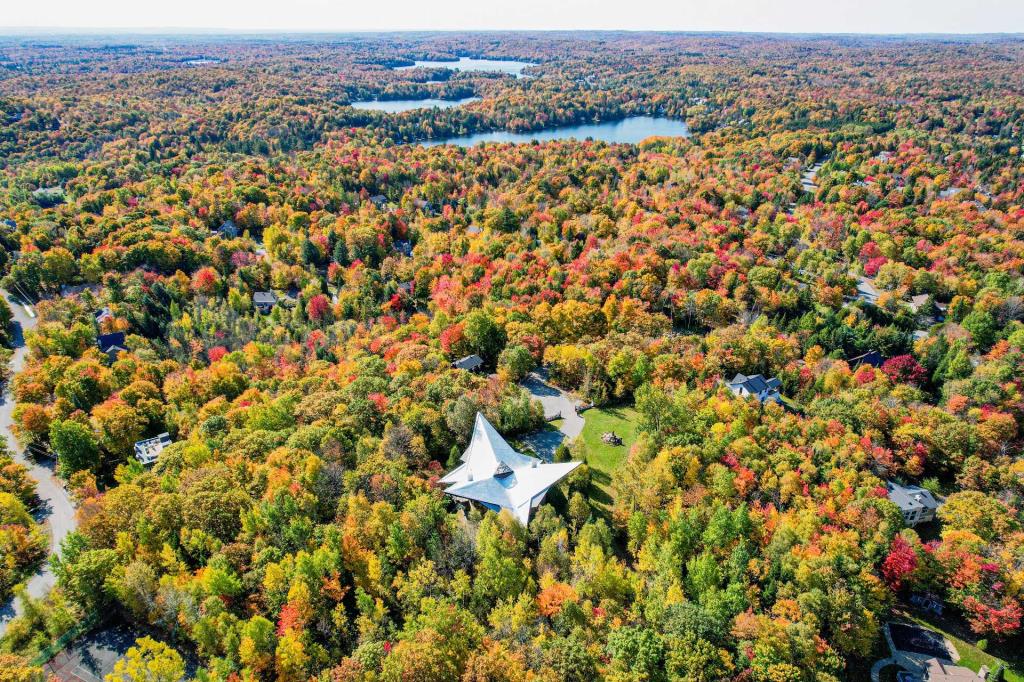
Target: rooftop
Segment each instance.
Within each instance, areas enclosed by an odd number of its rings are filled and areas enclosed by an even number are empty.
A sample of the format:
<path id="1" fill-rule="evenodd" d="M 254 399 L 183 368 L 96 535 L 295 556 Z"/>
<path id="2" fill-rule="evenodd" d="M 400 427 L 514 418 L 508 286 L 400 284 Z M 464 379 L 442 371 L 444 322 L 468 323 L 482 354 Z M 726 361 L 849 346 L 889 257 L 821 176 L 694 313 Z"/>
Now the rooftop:
<path id="1" fill-rule="evenodd" d="M 528 523 L 531 511 L 542 502 L 548 490 L 579 466 L 582 462 L 548 463 L 515 451 L 481 413 L 477 413 L 471 442 L 461 457 L 461 464 L 440 480 L 449 485 L 445 493 L 456 498 L 476 501 L 493 510 L 507 509 L 524 525 Z"/>
<path id="2" fill-rule="evenodd" d="M 780 393 L 781 382 L 777 377 L 767 378 L 760 374 L 748 376 L 738 372 L 731 381 L 727 381 L 726 386 L 736 395 L 744 398 L 751 395 L 757 397 L 762 403 L 768 400 L 779 402 L 781 398 Z"/>
<path id="3" fill-rule="evenodd" d="M 274 304 L 277 299 L 273 291 L 258 291 L 253 294 L 253 301 L 257 304 Z"/>
<path id="4" fill-rule="evenodd" d="M 853 367 L 865 364 L 875 367 L 881 366 L 884 362 L 884 357 L 877 350 L 870 350 L 865 353 L 849 359 L 848 364 Z"/>
<path id="5" fill-rule="evenodd" d="M 462 358 L 453 362 L 453 367 L 457 369 L 462 369 L 471 371 L 478 368 L 484 364 L 482 358 L 474 354 Z"/>
<path id="6" fill-rule="evenodd" d="M 929 490 L 916 486 L 905 486 L 895 482 L 887 481 L 886 486 L 890 500 L 905 511 L 931 509 L 937 509 L 940 505 Z"/>
<path id="7" fill-rule="evenodd" d="M 100 350 L 105 353 L 114 348 L 124 348 L 125 340 L 125 332 L 112 332 L 114 333 L 102 334 L 97 337 L 97 345 Z"/>
<path id="8" fill-rule="evenodd" d="M 168 433 L 164 432 L 153 438 L 143 440 L 136 442 L 134 446 L 136 458 L 144 465 L 148 465 L 154 463 L 160 453 L 172 442 Z"/>

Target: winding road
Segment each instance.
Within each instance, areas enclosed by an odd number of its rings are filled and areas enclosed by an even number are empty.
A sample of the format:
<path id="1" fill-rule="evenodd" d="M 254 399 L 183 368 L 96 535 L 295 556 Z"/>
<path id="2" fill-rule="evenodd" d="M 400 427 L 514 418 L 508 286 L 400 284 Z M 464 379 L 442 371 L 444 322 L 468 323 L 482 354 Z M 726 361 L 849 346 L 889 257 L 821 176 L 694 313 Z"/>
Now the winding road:
<path id="1" fill-rule="evenodd" d="M 37 462 L 27 457 L 17 446 L 17 442 L 12 431 L 14 400 L 8 386 L 4 385 L 0 401 L 0 432 L 6 439 L 16 462 L 26 465 L 30 477 L 36 481 L 36 490 L 42 505 L 35 511 L 36 520 L 47 525 L 49 533 L 51 554 L 59 551 L 61 540 L 76 527 L 75 509 L 68 493 L 54 471 L 54 461 Z M 15 348 L 10 363 L 12 374 L 23 370 L 28 353 L 24 340 L 24 332 L 35 328 L 38 319 L 22 301 L 0 288 L 0 294 L 10 305 L 15 321 Z M 26 583 L 28 594 L 35 598 L 43 597 L 56 582 L 48 561 L 44 561 Z M 0 637 L 4 634 L 9 623 L 22 609 L 16 598 L 0 605 Z"/>

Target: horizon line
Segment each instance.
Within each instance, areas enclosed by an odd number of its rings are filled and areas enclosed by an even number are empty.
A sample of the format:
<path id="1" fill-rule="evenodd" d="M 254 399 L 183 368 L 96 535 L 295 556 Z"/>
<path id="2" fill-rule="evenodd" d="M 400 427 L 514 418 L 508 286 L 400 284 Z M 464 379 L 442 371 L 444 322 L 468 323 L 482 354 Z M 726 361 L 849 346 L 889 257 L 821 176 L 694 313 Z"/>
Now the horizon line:
<path id="1" fill-rule="evenodd" d="M 1024 38 L 1024 30 L 959 32 L 955 31 L 928 31 L 858 32 L 822 30 L 806 31 L 792 31 L 733 29 L 664 29 L 648 28 L 634 29 L 612 28 L 435 28 L 425 29 L 407 28 L 397 29 L 377 28 L 355 29 L 283 29 L 252 28 L 112 26 L 108 27 L 69 26 L 0 26 L 0 37 L 19 37 L 29 35 L 68 36 L 99 35 L 198 36 L 326 36 L 392 34 L 502 33 L 507 34 L 598 33 L 629 34 L 792 36 L 856 37 L 1009 37 Z"/>

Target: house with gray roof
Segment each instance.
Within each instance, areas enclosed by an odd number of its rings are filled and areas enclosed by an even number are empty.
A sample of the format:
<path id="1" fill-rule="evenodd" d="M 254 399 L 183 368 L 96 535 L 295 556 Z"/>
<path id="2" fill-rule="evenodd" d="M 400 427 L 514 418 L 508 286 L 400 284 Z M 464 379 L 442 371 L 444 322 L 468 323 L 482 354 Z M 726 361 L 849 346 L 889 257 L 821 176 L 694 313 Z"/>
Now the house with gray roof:
<path id="1" fill-rule="evenodd" d="M 139 441 L 134 444 L 135 455 L 137 460 L 144 465 L 149 465 L 154 463 L 159 455 L 166 447 L 172 443 L 169 433 L 164 432 L 155 437 Z"/>
<path id="2" fill-rule="evenodd" d="M 447 486 L 445 493 L 457 500 L 475 502 L 493 511 L 507 510 L 524 525 L 528 524 L 531 512 L 542 503 L 549 490 L 579 466 L 581 462 L 547 462 L 515 451 L 481 413 L 477 413 L 471 442 L 460 459 L 461 464 L 439 481 Z"/>
<path id="3" fill-rule="evenodd" d="M 936 512 L 940 505 L 931 492 L 918 486 L 909 485 L 905 486 L 892 481 L 886 481 L 886 487 L 889 499 L 897 505 L 900 509 L 906 524 L 911 527 L 934 520 Z"/>
<path id="4" fill-rule="evenodd" d="M 944 321 L 946 311 L 948 306 L 933 299 L 927 294 L 919 294 L 913 296 L 907 301 L 907 305 L 914 314 L 919 316 L 919 321 L 930 325 L 936 322 Z"/>
<path id="5" fill-rule="evenodd" d="M 484 362 L 480 356 L 474 354 L 462 358 L 453 362 L 452 367 L 456 369 L 461 369 L 469 371 L 476 371 L 483 366 Z"/>
<path id="6" fill-rule="evenodd" d="M 99 284 L 91 283 L 83 283 L 85 284 L 73 285 L 65 284 L 60 286 L 60 293 L 61 297 L 68 297 L 83 294 L 87 292 L 97 295 L 101 293 L 103 287 Z"/>
<path id="7" fill-rule="evenodd" d="M 225 220 L 218 229 L 217 232 L 220 236 L 226 239 L 233 239 L 239 235 L 239 231 L 237 226 L 232 220 Z"/>
<path id="8" fill-rule="evenodd" d="M 757 398 L 762 404 L 768 401 L 772 401 L 782 404 L 780 391 L 781 382 L 777 377 L 766 378 L 759 374 L 748 376 L 738 372 L 731 381 L 725 382 L 730 391 L 735 395 L 742 398 L 753 396 Z"/>
<path id="9" fill-rule="evenodd" d="M 264 314 L 269 313 L 277 302 L 277 297 L 273 291 L 258 291 L 253 293 L 253 302 L 258 311 Z"/>

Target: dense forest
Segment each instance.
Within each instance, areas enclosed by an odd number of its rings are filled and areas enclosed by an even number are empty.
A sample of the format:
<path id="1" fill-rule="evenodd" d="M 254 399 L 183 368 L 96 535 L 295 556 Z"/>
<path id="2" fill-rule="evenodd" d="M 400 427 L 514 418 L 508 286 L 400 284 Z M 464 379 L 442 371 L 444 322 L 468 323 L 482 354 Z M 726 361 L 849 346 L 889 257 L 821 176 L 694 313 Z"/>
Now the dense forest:
<path id="1" fill-rule="evenodd" d="M 303 38 L 0 38 L 0 286 L 32 303 L 39 323 L 25 334 L 28 362 L 9 381 L 16 438 L 0 451 L 0 597 L 19 592 L 24 608 L 0 640 L 0 679 L 43 680 L 38 655 L 83 621 L 124 621 L 148 633 L 111 679 L 391 681 L 830 682 L 862 679 L 884 649 L 883 624 L 920 594 L 945 603 L 945 623 L 963 639 L 1010 660 L 1024 648 L 1024 432 L 1024 41 L 629 34 L 493 34 L 475 33 Z M 622 414 L 635 430 L 611 463 L 586 437 L 563 443 L 554 457 L 584 461 L 528 522 L 447 498 L 439 479 L 460 459 L 479 411 L 512 443 L 550 425 L 521 381 L 534 370 L 589 407 L 583 419 Z M 422 141 L 487 130 L 529 131 L 639 115 L 685 120 L 693 137 L 650 138 L 636 145 L 574 139 L 542 143 L 422 146 Z M 51 560 L 57 587 L 40 599 L 15 586 L 46 560 L 46 531 L 29 513 L 36 503 L 32 482 L 8 451 L 52 458 L 77 507 L 77 525 Z M 462 56 L 530 61 L 525 77 L 403 65 Z M 911 527 L 886 484 L 918 485 L 942 501 L 935 521 Z M 349 107 L 357 99 L 469 98 L 467 106 L 385 113 Z M 738 374 L 778 378 L 778 401 L 736 396 L 727 384 Z M 137 460 L 133 444 L 166 432 L 172 441 L 151 466 Z M 0 301 L 0 343 L 14 346 L 13 310 Z M 483 372 L 452 367 L 468 354 L 483 359 Z M 256 292 L 274 292 L 269 313 L 253 306 Z"/>

